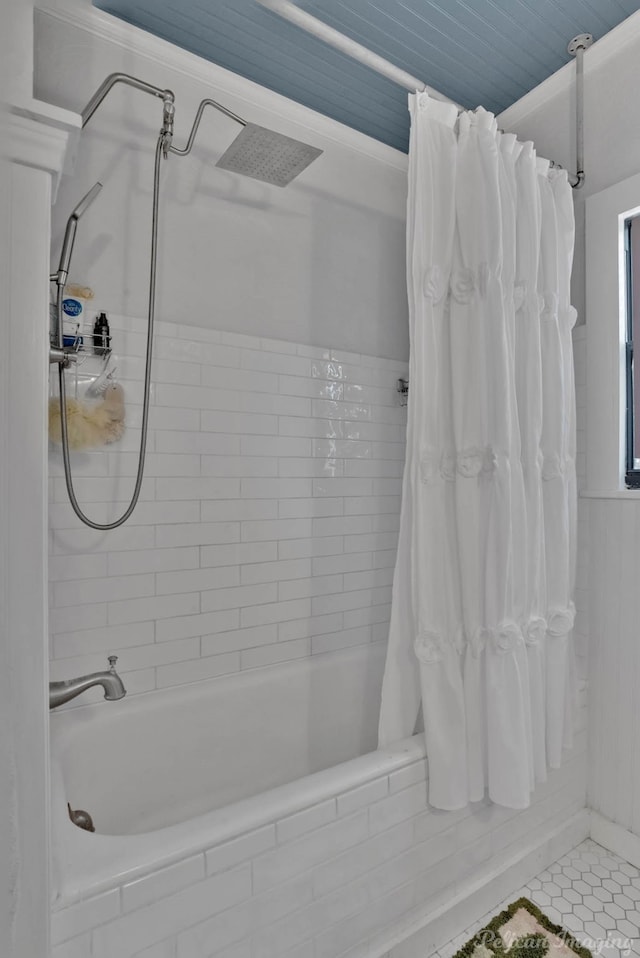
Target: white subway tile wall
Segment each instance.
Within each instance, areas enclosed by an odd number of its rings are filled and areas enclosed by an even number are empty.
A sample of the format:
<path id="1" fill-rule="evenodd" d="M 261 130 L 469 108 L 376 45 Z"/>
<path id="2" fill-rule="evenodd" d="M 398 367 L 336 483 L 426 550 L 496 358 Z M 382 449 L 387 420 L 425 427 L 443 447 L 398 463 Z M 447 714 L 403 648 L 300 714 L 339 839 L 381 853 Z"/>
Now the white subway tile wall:
<path id="1" fill-rule="evenodd" d="M 144 483 L 140 502 L 126 526 L 102 534 L 80 524 L 68 502 L 59 447 L 51 445 L 50 498 L 51 678 L 62 679 L 103 667 L 108 653 L 118 654 L 118 668 L 131 694 L 386 638 L 400 506 L 406 415 L 396 390 L 396 379 L 407 374 L 406 363 L 187 326 L 157 323 L 154 347 L 153 389 Z M 126 388 L 127 432 L 118 444 L 72 455 L 74 484 L 83 509 L 98 522 L 111 521 L 124 510 L 133 488 L 140 435 L 145 324 L 143 320 L 110 315 L 117 377 Z M 79 367 L 79 379 L 96 368 L 90 359 Z M 81 703 L 100 698 L 100 690 L 91 690 Z"/>
<path id="2" fill-rule="evenodd" d="M 97 533 L 79 523 L 68 504 L 59 448 L 51 446 L 50 551 L 52 679 L 101 668 L 112 651 L 132 693 L 386 638 L 400 505 L 406 411 L 398 403 L 396 380 L 408 372 L 400 362 L 159 322 L 155 343 L 153 400 L 143 495 L 128 524 L 109 533 Z M 72 454 L 76 491 L 89 516 L 106 522 L 122 512 L 133 487 L 140 433 L 144 331 L 143 320 L 110 316 L 118 373 L 127 391 L 127 434 L 116 446 Z M 579 503 L 575 641 L 580 677 L 587 678 L 587 503 Z M 579 489 L 585 483 L 585 327 L 573 330 L 577 405 L 577 468 Z M 100 697 L 94 689 L 82 702 Z"/>

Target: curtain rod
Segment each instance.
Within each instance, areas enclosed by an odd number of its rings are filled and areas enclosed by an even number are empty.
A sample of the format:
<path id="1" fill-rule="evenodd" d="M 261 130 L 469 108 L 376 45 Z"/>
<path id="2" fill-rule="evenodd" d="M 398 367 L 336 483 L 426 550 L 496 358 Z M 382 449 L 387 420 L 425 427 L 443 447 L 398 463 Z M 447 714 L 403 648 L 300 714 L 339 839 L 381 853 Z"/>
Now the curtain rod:
<path id="1" fill-rule="evenodd" d="M 411 92 L 426 92 L 436 99 L 453 104 L 461 113 L 466 110 L 460 104 L 390 62 L 299 7 L 291 0 L 256 0 L 263 6 L 312 35 Z M 593 44 L 592 34 L 580 34 L 570 41 L 567 50 L 576 60 L 576 157 L 577 173 L 568 175 L 573 189 L 580 189 L 585 182 L 584 161 L 584 82 L 583 59 L 585 51 Z"/>
<path id="2" fill-rule="evenodd" d="M 411 92 L 427 92 L 436 99 L 452 103 L 462 112 L 463 107 L 439 91 L 433 88 L 347 36 L 306 11 L 302 10 L 289 0 L 257 0 L 260 4 L 283 18 L 370 68 Z"/>

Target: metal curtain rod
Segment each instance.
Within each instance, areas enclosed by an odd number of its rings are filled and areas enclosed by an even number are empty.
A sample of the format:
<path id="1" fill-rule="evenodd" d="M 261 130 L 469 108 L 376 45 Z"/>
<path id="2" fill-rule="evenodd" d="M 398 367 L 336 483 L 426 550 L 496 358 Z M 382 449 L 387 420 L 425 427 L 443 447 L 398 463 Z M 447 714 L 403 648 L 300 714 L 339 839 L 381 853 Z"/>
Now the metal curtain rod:
<path id="1" fill-rule="evenodd" d="M 312 35 L 370 68 L 411 92 L 426 92 L 436 99 L 454 104 L 460 113 L 466 109 L 453 100 L 342 33 L 311 14 L 301 9 L 291 0 L 256 0 L 263 6 Z M 576 157 L 577 173 L 567 175 L 573 189 L 580 189 L 585 182 L 584 161 L 584 82 L 583 59 L 585 51 L 593 44 L 592 34 L 580 34 L 572 39 L 567 48 L 568 52 L 576 58 Z"/>
<path id="2" fill-rule="evenodd" d="M 413 93 L 417 91 L 426 92 L 436 99 L 454 104 L 460 111 L 465 110 L 462 106 L 432 87 L 391 63 L 361 44 L 351 39 L 311 14 L 302 10 L 289 0 L 257 0 L 262 6 L 274 12 L 283 18 L 365 65 Z"/>

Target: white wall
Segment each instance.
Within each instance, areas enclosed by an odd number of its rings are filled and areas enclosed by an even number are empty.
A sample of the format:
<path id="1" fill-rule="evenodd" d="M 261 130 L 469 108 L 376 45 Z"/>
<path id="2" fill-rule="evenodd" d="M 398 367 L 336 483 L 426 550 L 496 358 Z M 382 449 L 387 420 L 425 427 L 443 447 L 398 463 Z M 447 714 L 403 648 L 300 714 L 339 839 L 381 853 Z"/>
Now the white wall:
<path id="1" fill-rule="evenodd" d="M 582 528 L 588 525 L 590 552 L 588 582 L 588 614 L 582 616 L 581 632 L 590 632 L 590 806 L 624 828 L 640 835 L 640 713 L 635 702 L 640 681 L 640 658 L 638 654 L 638 574 L 640 567 L 640 533 L 638 501 L 633 494 L 617 489 L 618 466 L 617 377 L 618 311 L 615 262 L 610 249 L 597 250 L 602 237 L 594 222 L 594 235 L 586 235 L 590 253 L 589 295 L 585 297 L 584 245 L 577 245 L 573 302 L 586 313 L 590 360 L 587 388 L 590 416 L 579 439 L 579 450 L 589 452 L 592 491 L 597 498 L 583 499 L 579 507 Z M 640 99 L 637 94 L 637 66 L 640 55 L 640 14 L 635 14 L 593 47 L 585 56 L 585 155 L 586 185 L 576 201 L 579 222 L 584 222 L 584 200 L 640 172 Z M 501 123 L 522 137 L 533 138 L 539 151 L 574 169 L 573 142 L 573 66 L 565 68 L 503 114 Z M 602 434 L 602 418 L 611 408 L 610 437 Z M 611 289 L 603 291 L 605 258 Z M 578 563 L 586 567 L 584 539 Z M 607 490 L 601 476 L 614 476 Z M 594 401 L 594 392 L 600 389 L 602 402 Z"/>
<path id="2" fill-rule="evenodd" d="M 7 103 L 15 104 L 25 102 L 31 99 L 33 82 L 33 3 L 29 0 L 6 0 L 3 11 L 3 27 L 0 49 L 2 56 L 0 62 L 0 72 L 2 80 L 2 93 L 0 97 Z"/>
<path id="3" fill-rule="evenodd" d="M 243 117 L 322 148 L 325 153 L 285 190 L 216 169 L 215 162 L 240 130 L 235 122 L 211 110 L 205 114 L 193 153 L 185 158 L 173 156 L 163 165 L 157 318 L 316 345 L 327 345 L 401 360 L 409 355 L 404 248 L 406 185 L 406 156 L 196 57 L 187 57 L 167 43 L 145 35 L 114 21 L 110 28 L 118 42 L 42 12 L 37 17 L 36 93 L 40 98 L 79 111 L 107 74 L 121 69 L 176 93 L 176 143 L 183 146 L 200 99 L 214 96 Z M 63 180 L 54 212 L 54 249 L 56 256 L 66 217 L 86 190 L 99 178 L 105 189 L 81 222 L 71 278 L 93 286 L 98 303 L 119 314 L 142 316 L 146 308 L 153 151 L 161 117 L 160 101 L 120 86 L 110 94 L 83 133 L 73 174 Z M 112 19 L 96 13 L 95 22 Z"/>
<path id="4" fill-rule="evenodd" d="M 591 540 L 599 546 L 592 550 L 590 559 L 592 687 L 590 701 L 590 745 L 591 767 L 589 798 L 591 808 L 640 837 L 640 711 L 638 707 L 638 687 L 640 680 L 640 643 L 638 639 L 638 571 L 640 567 L 640 501 L 594 499 L 590 503 Z"/>
<path id="5" fill-rule="evenodd" d="M 8 636 L 11 714 L 4 719 L 12 727 L 15 751 L 6 773 L 16 788 L 14 800 L 7 811 L 13 830 L 13 845 L 7 862 L 14 909 L 12 939 L 16 954 L 46 952 L 47 929 L 41 910 L 49 898 L 46 850 L 48 846 L 48 705 L 46 697 L 46 660 L 43 654 L 47 646 L 45 431 L 43 409 L 46 393 L 46 342 L 41 323 L 35 323 L 31 329 L 22 322 L 22 310 L 30 311 L 38 318 L 46 306 L 48 256 L 47 243 L 51 180 L 47 172 L 13 163 L 11 179 L 12 248 L 11 253 L 12 287 L 5 343 L 9 357 L 20 349 L 24 351 L 24 365 L 19 375 L 13 363 L 8 370 L 8 433 L 3 449 L 8 450 L 8 516 L 3 536 L 10 560 L 6 606 Z"/>
<path id="6" fill-rule="evenodd" d="M 19 111 L 14 101 L 2 115 L 6 164 L 2 163 L 7 193 L 1 225 L 8 228 L 8 245 L 2 256 L 2 323 L 4 346 L 1 365 L 0 440 L 2 451 L 0 474 L 0 731 L 2 822 L 0 829 L 0 873 L 2 888 L 0 915 L 0 952 L 9 958 L 48 954 L 48 831 L 49 805 L 47 669 L 46 510 L 46 466 L 47 312 L 50 224 L 51 179 L 64 150 L 65 132 L 49 126 L 45 118 L 33 119 L 36 105 L 31 102 L 28 116 Z"/>
<path id="7" fill-rule="evenodd" d="M 8 606 L 10 557 L 4 534 L 0 539 L 0 702 L 0 766 L 8 771 L 15 762 L 15 747 L 11 717 L 11 705 L 10 648 L 8 638 L 9 623 Z M 15 903 L 15 892 L 10 864 L 15 841 L 15 825 L 10 814 L 4 814 L 0 823 L 0 878 L 2 890 L 0 897 L 0 948 L 10 955 L 11 928 Z M 0 157 L 0 254 L 0 314 L 3 324 L 8 319 L 10 304 L 8 255 L 11 245 L 9 222 L 10 198 L 10 163 L 2 151 Z M 0 410 L 0 437 L 4 443 L 8 437 L 9 425 L 7 413 L 10 392 L 8 380 L 9 358 L 5 349 L 0 355 Z M 6 455 L 0 458 L 0 529 L 4 531 L 8 523 L 9 509 L 8 489 L 9 469 Z M 5 772 L 0 778 L 0 807 L 9 810 L 14 809 L 17 800 L 15 777 Z M 8 105 L 2 101 L 0 105 L 0 123 L 3 129 L 8 125 Z"/>
<path id="8" fill-rule="evenodd" d="M 3 347 L 0 358 L 0 631 L 0 925 L 0 953 L 7 958 L 49 955 L 48 813 L 49 809 L 48 764 L 46 530 L 46 329 L 52 180 L 60 169 L 72 117 L 44 108 L 32 99 L 33 5 L 29 0 L 8 0 L 3 7 L 3 24 L 0 41 L 0 307 Z"/>

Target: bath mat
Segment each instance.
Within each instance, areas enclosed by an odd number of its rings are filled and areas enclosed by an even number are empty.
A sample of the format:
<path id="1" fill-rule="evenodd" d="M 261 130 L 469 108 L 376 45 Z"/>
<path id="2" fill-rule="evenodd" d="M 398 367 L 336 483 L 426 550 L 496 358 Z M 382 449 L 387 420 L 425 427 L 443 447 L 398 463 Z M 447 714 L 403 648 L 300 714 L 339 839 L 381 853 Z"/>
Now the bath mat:
<path id="1" fill-rule="evenodd" d="M 474 935 L 456 954 L 455 958 L 504 958 L 508 954 L 510 958 L 592 958 L 591 952 L 579 943 L 569 931 L 554 923 L 533 903 L 525 898 L 521 898 L 511 904 Z"/>

